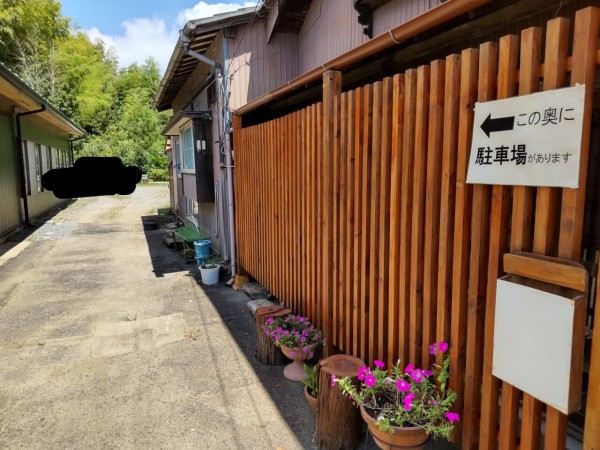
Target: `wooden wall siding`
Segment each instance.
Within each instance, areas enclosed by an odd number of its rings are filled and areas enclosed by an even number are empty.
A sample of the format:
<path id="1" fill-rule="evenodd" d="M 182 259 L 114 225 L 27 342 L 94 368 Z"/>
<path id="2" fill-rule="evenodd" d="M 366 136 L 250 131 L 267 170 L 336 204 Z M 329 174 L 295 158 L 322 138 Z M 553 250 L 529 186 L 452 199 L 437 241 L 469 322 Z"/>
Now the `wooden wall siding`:
<path id="1" fill-rule="evenodd" d="M 347 52 L 370 39 L 363 32 L 363 26 L 357 22 L 358 13 L 354 10 L 352 1 L 342 0 L 320 0 L 312 2 L 299 34 L 299 45 L 298 49 L 299 65 L 299 75 L 309 71 Z M 373 18 L 373 37 L 384 33 L 404 22 L 438 5 L 440 0 L 392 0 L 374 11 Z"/>
<path id="2" fill-rule="evenodd" d="M 374 11 L 373 36 L 388 32 L 389 30 L 410 19 L 442 3 L 440 0 L 392 0 Z"/>
<path id="3" fill-rule="evenodd" d="M 581 83 L 594 86 L 600 30 L 600 9 L 592 7 L 579 11 L 572 22 L 562 18 L 552 19 L 545 28 L 530 28 L 431 63 L 349 92 L 339 93 L 330 79 L 325 81 L 324 101 L 267 123 L 241 129 L 239 117 L 235 124 L 237 225 L 240 265 L 294 310 L 312 318 L 340 351 L 357 356 L 369 364 L 376 358 L 392 363 L 398 359 L 427 366 L 433 362 L 426 348 L 433 341 L 448 340 L 451 345 L 451 387 L 459 393 L 458 409 L 462 418 L 453 436 L 466 449 L 566 448 L 566 416 L 492 376 L 492 355 L 496 279 L 503 274 L 501 259 L 505 252 L 523 250 L 580 261 L 582 229 L 593 95 L 593 88 L 586 91 L 580 189 L 567 189 L 471 185 L 465 183 L 473 126 L 473 106 L 476 101 L 488 101 Z M 290 238 L 299 250 L 289 249 Z"/>
<path id="4" fill-rule="evenodd" d="M 257 19 L 247 25 L 236 28 L 235 37 L 228 40 L 228 59 L 225 63 L 224 70 L 230 84 L 230 109 L 234 110 L 270 91 L 284 84 L 303 73 L 299 71 L 298 60 L 298 37 L 292 34 L 278 33 L 267 43 L 266 21 Z"/>

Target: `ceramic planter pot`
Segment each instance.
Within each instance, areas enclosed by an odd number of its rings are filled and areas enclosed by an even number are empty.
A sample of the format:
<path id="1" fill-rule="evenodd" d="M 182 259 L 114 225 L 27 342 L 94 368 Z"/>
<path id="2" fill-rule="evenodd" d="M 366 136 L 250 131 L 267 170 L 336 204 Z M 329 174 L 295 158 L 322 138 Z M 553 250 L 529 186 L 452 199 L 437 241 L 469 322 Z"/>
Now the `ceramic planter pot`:
<path id="1" fill-rule="evenodd" d="M 306 385 L 304 388 L 304 395 L 312 409 L 316 412 L 317 411 L 318 399 L 310 394 Z"/>
<path id="2" fill-rule="evenodd" d="M 377 423 L 372 417 L 368 415 L 364 408 L 360 406 L 361 415 L 363 419 L 367 424 L 369 430 L 373 436 L 376 443 L 380 448 L 385 450 L 400 449 L 404 449 L 419 450 L 423 449 L 430 437 L 424 429 L 419 427 L 394 427 L 394 433 L 389 433 L 379 430 Z"/>
<path id="3" fill-rule="evenodd" d="M 309 347 L 306 353 L 299 347 L 291 348 L 281 345 L 281 349 L 284 355 L 294 362 L 285 367 L 284 372 L 284 376 L 288 379 L 294 381 L 298 381 L 309 378 L 308 377 L 304 370 L 304 361 L 308 359 L 308 355 L 314 347 Z"/>

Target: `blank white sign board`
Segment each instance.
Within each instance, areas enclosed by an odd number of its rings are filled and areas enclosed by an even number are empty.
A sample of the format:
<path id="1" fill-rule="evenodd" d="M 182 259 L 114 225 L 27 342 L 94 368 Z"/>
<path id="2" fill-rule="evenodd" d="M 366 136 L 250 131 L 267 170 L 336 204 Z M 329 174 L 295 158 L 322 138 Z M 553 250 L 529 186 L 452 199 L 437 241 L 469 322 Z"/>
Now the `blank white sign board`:
<path id="1" fill-rule="evenodd" d="M 501 379 L 566 414 L 569 408 L 569 391 L 571 383 L 571 361 L 575 302 L 570 299 L 500 279 L 497 283 L 493 361 L 493 375 Z"/>

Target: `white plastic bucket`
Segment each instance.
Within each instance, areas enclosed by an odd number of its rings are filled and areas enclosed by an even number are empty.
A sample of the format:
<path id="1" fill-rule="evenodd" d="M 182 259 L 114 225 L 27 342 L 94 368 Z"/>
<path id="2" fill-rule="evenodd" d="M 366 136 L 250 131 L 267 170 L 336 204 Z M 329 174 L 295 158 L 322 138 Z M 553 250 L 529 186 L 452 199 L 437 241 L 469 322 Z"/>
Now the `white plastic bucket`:
<path id="1" fill-rule="evenodd" d="M 214 285 L 218 284 L 219 280 L 219 276 L 220 266 L 218 265 L 214 268 L 204 268 L 200 265 L 201 278 L 203 283 L 207 285 Z"/>

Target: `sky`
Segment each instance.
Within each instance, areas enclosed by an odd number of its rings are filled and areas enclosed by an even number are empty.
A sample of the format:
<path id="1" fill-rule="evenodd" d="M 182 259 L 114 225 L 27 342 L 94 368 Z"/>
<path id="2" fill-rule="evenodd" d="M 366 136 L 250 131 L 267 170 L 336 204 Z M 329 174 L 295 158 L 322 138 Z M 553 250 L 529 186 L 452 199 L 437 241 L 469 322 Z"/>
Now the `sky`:
<path id="1" fill-rule="evenodd" d="M 179 35 L 179 31 L 187 20 L 204 18 L 245 7 L 256 6 L 257 1 L 229 0 L 222 1 L 214 0 L 198 1 L 192 0 L 102 0 L 60 0 L 62 16 L 71 18 L 73 25 L 77 26 L 93 40 L 102 39 L 108 47 L 114 48 L 118 55 L 120 67 L 126 67 L 135 62 L 142 64 L 150 55 L 157 60 L 160 66 L 161 74 L 165 71 Z"/>

